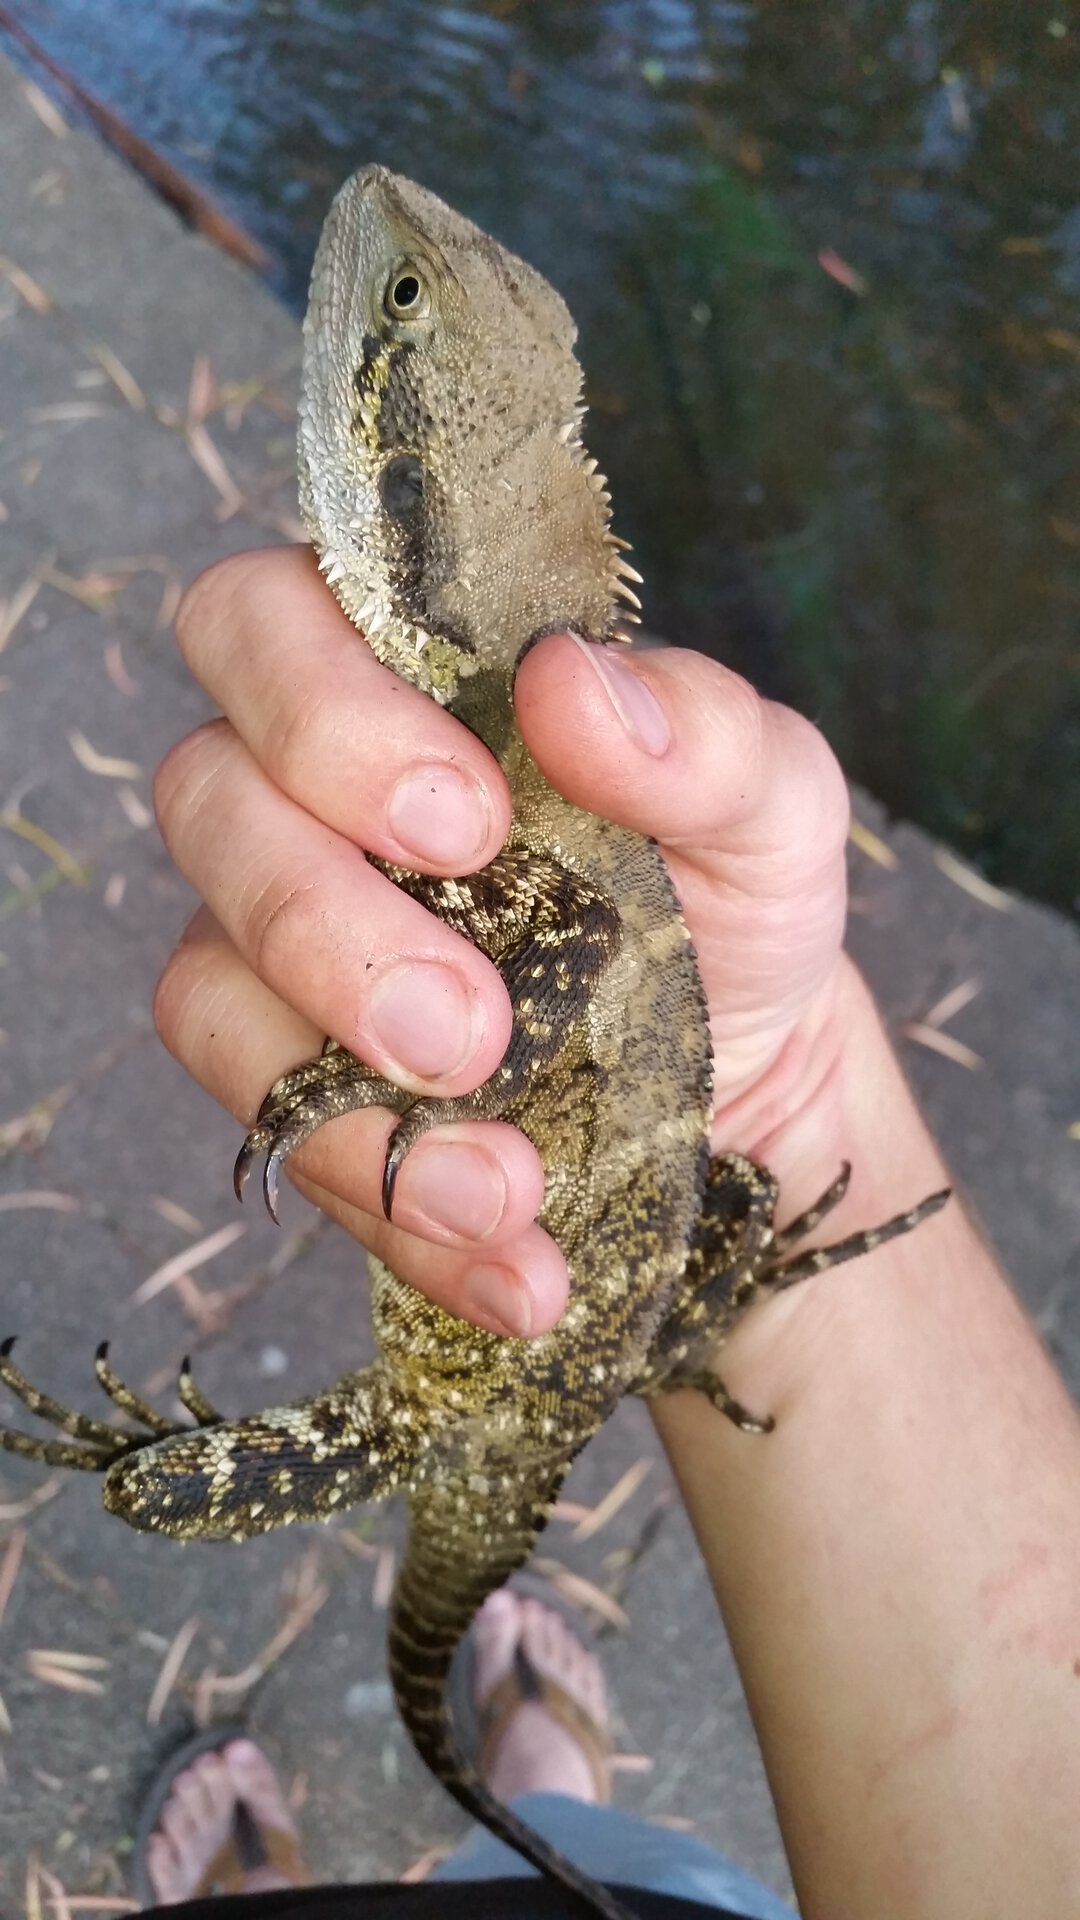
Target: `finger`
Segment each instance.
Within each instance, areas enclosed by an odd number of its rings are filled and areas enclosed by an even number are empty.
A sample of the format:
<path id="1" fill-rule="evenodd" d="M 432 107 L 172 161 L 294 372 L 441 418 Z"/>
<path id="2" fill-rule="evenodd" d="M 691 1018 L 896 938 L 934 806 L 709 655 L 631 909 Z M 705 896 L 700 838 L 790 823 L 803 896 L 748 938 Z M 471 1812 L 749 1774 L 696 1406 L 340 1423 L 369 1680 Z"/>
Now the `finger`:
<path id="1" fill-rule="evenodd" d="M 534 1295 L 545 1326 L 560 1310 L 566 1287 L 565 1264 L 550 1253 L 546 1234 L 537 1242 L 531 1226 L 543 1199 L 545 1175 L 535 1149 L 516 1129 L 496 1123 L 465 1123 L 437 1129 L 418 1143 L 403 1163 L 395 1195 L 395 1231 L 409 1248 L 410 1270 L 425 1274 L 433 1243 L 462 1253 L 453 1270 L 460 1275 L 506 1265 Z M 161 976 L 155 999 L 155 1021 L 163 1042 L 191 1075 L 244 1125 L 250 1122 L 268 1086 L 286 1069 L 318 1054 L 319 1034 L 258 981 L 219 929 L 202 913 L 191 926 Z M 375 1108 L 326 1123 L 287 1163 L 290 1175 L 319 1189 L 318 1204 L 330 1207 L 326 1195 L 336 1195 L 339 1217 L 355 1232 L 357 1220 L 381 1219 L 381 1174 L 394 1115 Z M 493 1313 L 491 1283 L 477 1295 L 477 1312 Z M 373 1244 L 373 1228 L 364 1228 L 364 1244 Z"/>
<path id="2" fill-rule="evenodd" d="M 701 655 L 677 649 L 649 650 L 627 657 L 624 648 L 596 646 L 562 634 L 548 638 L 529 653 L 518 674 L 514 693 L 519 721 L 530 749 L 557 788 L 577 804 L 650 836 L 711 872 L 719 861 L 730 879 L 732 862 L 741 862 L 746 885 L 777 892 L 791 869 L 817 868 L 842 854 L 849 819 L 846 785 L 833 755 L 818 730 L 790 709 L 762 699 L 741 677 Z"/>
<path id="3" fill-rule="evenodd" d="M 226 721 L 199 729 L 171 751 L 157 776 L 155 799 L 163 838 L 177 866 L 194 886 L 252 969 L 277 996 L 389 1078 L 410 1089 L 454 1094 L 473 1089 L 493 1073 L 503 1057 L 510 1033 L 510 1004 L 498 972 L 479 951 L 377 872 L 351 842 L 315 820 L 271 783 Z"/>
<path id="4" fill-rule="evenodd" d="M 537 1225 L 527 1229 L 513 1242 L 500 1244 L 485 1258 L 428 1245 L 377 1215 L 357 1212 L 332 1191 L 323 1190 L 301 1176 L 295 1183 L 304 1194 L 386 1264 L 392 1272 L 448 1312 L 489 1330 L 522 1338 L 535 1337 L 553 1328 L 567 1304 L 568 1284 L 565 1262 L 553 1239 Z"/>
<path id="5" fill-rule="evenodd" d="M 191 586 L 176 617 L 177 638 L 183 657 L 270 778 L 306 810 L 367 850 L 407 867 L 449 875 L 474 871 L 496 855 L 506 837 L 510 820 L 509 791 L 498 765 L 476 737 L 437 704 L 378 662 L 322 581 L 310 551 L 293 548 L 244 554 L 217 564 Z"/>
<path id="6" fill-rule="evenodd" d="M 712 1016 L 718 1102 L 724 1102 L 770 1065 L 794 1023 L 808 1014 L 840 947 L 846 904 L 845 853 L 849 801 L 842 773 L 821 734 L 796 713 L 760 698 L 740 677 L 698 654 L 660 649 L 633 656 L 556 635 L 538 646 L 524 660 L 516 685 L 517 712 L 529 746 L 553 783 L 577 803 L 660 840 L 692 936 Z"/>

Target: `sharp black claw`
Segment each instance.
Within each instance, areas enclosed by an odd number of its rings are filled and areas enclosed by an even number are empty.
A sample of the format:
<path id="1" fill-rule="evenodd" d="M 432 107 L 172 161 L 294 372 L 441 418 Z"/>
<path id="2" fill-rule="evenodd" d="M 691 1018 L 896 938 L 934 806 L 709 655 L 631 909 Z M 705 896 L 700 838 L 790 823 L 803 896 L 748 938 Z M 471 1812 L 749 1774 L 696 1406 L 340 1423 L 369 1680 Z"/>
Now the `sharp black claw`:
<path id="1" fill-rule="evenodd" d="M 279 1157 L 276 1149 L 272 1149 L 266 1158 L 263 1174 L 263 1192 L 266 1208 L 275 1224 L 280 1225 L 277 1207 L 279 1176 Z"/>
<path id="2" fill-rule="evenodd" d="M 250 1170 L 251 1157 L 245 1140 L 237 1156 L 233 1170 L 233 1186 L 236 1197 L 239 1202 L 243 1201 L 244 1191 Z"/>
<path id="3" fill-rule="evenodd" d="M 392 1209 L 397 1177 L 404 1157 L 396 1145 L 392 1136 L 387 1152 L 382 1181 L 381 1198 L 384 1215 L 389 1222 L 392 1218 Z"/>
<path id="4" fill-rule="evenodd" d="M 0 1358 L 5 1359 L 9 1357 L 15 1346 L 17 1336 L 11 1335 L 5 1338 L 0 1345 Z"/>
<path id="5" fill-rule="evenodd" d="M 97 1364 L 106 1364 L 110 1347 L 110 1342 L 107 1340 L 100 1342 L 96 1350 L 95 1359 Z"/>

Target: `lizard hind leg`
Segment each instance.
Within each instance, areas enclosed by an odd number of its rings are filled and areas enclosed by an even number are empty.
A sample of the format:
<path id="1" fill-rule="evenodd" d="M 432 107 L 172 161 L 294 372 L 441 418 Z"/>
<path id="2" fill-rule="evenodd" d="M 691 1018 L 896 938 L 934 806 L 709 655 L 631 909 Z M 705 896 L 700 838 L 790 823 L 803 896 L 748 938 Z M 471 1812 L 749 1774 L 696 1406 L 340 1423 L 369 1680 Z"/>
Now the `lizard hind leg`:
<path id="1" fill-rule="evenodd" d="M 95 1359 L 95 1374 L 100 1385 L 116 1407 L 137 1422 L 142 1431 L 122 1428 L 68 1408 L 47 1393 L 35 1387 L 10 1358 L 16 1342 L 12 1335 L 0 1343 L 0 1382 L 33 1414 L 69 1439 L 37 1439 L 16 1430 L 0 1429 L 0 1447 L 12 1453 L 52 1466 L 103 1473 L 120 1459 L 145 1448 L 164 1437 L 190 1430 L 154 1410 L 115 1373 L 108 1361 L 108 1342 L 99 1345 Z M 217 1423 L 221 1419 L 192 1379 L 189 1360 L 183 1360 L 177 1387 L 178 1397 L 200 1426 Z"/>
<path id="2" fill-rule="evenodd" d="M 107 1472 L 102 1498 L 107 1509 L 139 1530 L 165 1533 L 175 1538 L 242 1539 L 297 1521 L 320 1521 L 361 1502 L 383 1498 L 410 1481 L 424 1438 L 417 1423 L 403 1422 L 383 1370 L 377 1364 L 360 1374 L 345 1376 L 333 1388 L 309 1401 L 270 1409 L 234 1421 L 177 1430 L 117 1459 Z"/>

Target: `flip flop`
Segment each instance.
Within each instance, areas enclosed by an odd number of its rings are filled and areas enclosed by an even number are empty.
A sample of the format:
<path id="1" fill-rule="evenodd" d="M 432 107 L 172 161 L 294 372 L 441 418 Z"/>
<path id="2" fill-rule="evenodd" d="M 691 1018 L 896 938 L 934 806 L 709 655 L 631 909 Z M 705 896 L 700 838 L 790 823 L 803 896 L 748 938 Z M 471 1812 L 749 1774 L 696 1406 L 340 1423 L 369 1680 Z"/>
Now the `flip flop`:
<path id="1" fill-rule="evenodd" d="M 476 1646 L 471 1628 L 455 1656 L 448 1682 L 448 1701 L 458 1747 L 482 1775 L 487 1772 L 508 1726 L 525 1701 L 536 1700 L 580 1747 L 590 1768 L 599 1805 L 611 1802 L 610 1760 L 612 1749 L 610 1734 L 563 1686 L 538 1670 L 519 1644 L 516 1648 L 512 1666 L 479 1707 L 476 1702 Z M 593 1652 L 593 1639 L 580 1613 L 537 1576 L 519 1573 L 509 1581 L 511 1591 L 523 1598 L 535 1599 L 549 1611 L 560 1617 L 584 1647 Z"/>
<path id="2" fill-rule="evenodd" d="M 243 1877 L 255 1868 L 269 1866 L 298 1885 L 309 1884 L 295 1835 L 259 1822 L 245 1803 L 237 1802 L 231 1834 L 206 1869 L 190 1899 L 202 1899 L 216 1892 L 234 1893 L 243 1891 Z M 160 1905 L 148 1868 L 148 1848 L 178 1776 L 202 1753 L 221 1750 L 236 1738 L 251 1739 L 248 1730 L 241 1725 L 219 1724 L 192 1735 L 175 1747 L 157 1773 L 141 1805 L 135 1833 L 130 1871 L 133 1894 L 145 1908 Z"/>

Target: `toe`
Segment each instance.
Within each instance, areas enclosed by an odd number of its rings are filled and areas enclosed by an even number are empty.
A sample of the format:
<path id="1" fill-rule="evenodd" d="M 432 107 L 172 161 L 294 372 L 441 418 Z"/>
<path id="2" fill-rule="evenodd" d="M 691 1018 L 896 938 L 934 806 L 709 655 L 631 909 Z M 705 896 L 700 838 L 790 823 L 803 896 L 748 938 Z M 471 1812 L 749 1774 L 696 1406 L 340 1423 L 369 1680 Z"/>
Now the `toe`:
<path id="1" fill-rule="evenodd" d="M 522 1604 L 510 1590 L 504 1588 L 490 1595 L 481 1609 L 472 1629 L 475 1652 L 475 1694 L 478 1705 L 483 1705 L 501 1679 L 510 1672 L 522 1628 Z"/>
<path id="2" fill-rule="evenodd" d="M 295 1834 L 295 1825 L 283 1790 L 271 1762 L 254 1742 L 246 1739 L 238 1739 L 228 1743 L 222 1751 L 222 1764 L 230 1783 L 233 1796 L 248 1807 L 256 1821 L 273 1828 Z"/>

